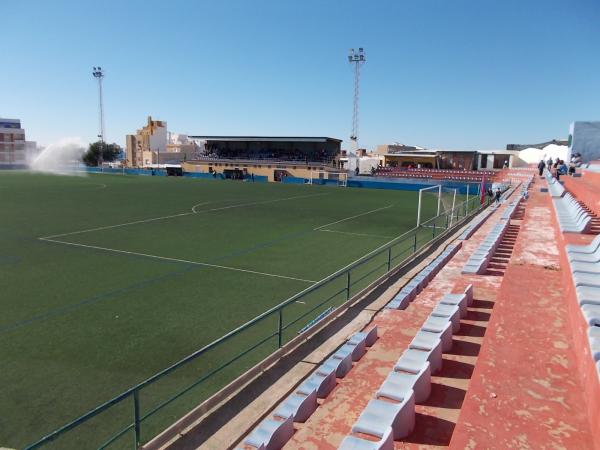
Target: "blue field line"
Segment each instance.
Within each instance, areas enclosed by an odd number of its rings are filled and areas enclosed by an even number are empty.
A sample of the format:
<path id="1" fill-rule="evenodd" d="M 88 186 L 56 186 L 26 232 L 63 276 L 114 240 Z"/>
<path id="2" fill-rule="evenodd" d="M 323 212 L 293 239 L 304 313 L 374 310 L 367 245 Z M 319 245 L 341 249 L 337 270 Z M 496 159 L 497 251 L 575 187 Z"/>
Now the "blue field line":
<path id="1" fill-rule="evenodd" d="M 188 267 L 184 269 L 168 273 L 155 277 L 146 279 L 121 288 L 97 294 L 93 296 L 76 303 L 67 305 L 54 309 L 48 311 L 42 314 L 7 325 L 0 327 L 0 334 L 4 334 L 27 325 L 66 314 L 85 306 L 97 303 L 112 297 L 120 295 L 139 288 L 148 286 L 172 277 L 184 274 L 195 269 L 195 267 Z"/>

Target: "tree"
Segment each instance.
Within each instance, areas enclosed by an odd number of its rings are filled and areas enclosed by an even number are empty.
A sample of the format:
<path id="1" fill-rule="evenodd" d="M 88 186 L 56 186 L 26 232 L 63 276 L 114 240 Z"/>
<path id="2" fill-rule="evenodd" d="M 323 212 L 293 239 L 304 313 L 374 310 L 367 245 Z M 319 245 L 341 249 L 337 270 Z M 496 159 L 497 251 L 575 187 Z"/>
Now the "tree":
<path id="1" fill-rule="evenodd" d="M 111 144 L 103 143 L 98 141 L 90 144 L 88 149 L 83 155 L 82 159 L 86 166 L 98 166 L 101 152 L 102 153 L 102 162 L 113 162 L 121 154 L 122 150 L 120 146 L 115 143 Z"/>

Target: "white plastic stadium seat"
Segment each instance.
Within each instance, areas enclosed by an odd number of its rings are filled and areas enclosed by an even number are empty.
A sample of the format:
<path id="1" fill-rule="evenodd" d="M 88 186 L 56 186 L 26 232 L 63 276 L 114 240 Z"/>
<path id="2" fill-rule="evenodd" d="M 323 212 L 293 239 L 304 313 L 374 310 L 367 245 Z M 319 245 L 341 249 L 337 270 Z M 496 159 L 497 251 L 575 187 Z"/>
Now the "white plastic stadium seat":
<path id="1" fill-rule="evenodd" d="M 258 449 L 263 448 L 266 450 L 280 450 L 291 437 L 294 431 L 292 417 L 289 417 L 282 421 L 271 419 L 266 419 L 257 426 L 248 437 L 244 440 L 244 444 L 250 445 Z"/>
<path id="2" fill-rule="evenodd" d="M 430 315 L 421 327 L 421 331 L 435 334 L 442 342 L 442 352 L 447 352 L 452 348 L 453 342 L 452 322 L 447 318 L 434 316 Z"/>
<path id="3" fill-rule="evenodd" d="M 391 426 L 394 440 L 398 440 L 409 435 L 414 430 L 415 416 L 415 410 L 414 393 L 410 392 L 403 401 L 396 403 L 375 399 L 370 401 L 365 408 L 352 428 L 352 432 L 357 433 L 363 433 L 377 437 L 382 438 Z"/>
<path id="4" fill-rule="evenodd" d="M 303 423 L 309 418 L 316 409 L 318 405 L 317 400 L 317 393 L 315 389 L 307 395 L 292 394 L 278 406 L 274 412 L 274 416 L 282 419 L 286 419 L 291 416 L 294 422 L 298 422 Z"/>
<path id="5" fill-rule="evenodd" d="M 409 345 L 409 348 L 404 353 L 413 358 L 419 360 L 428 360 L 431 366 L 431 373 L 436 373 L 442 368 L 442 344 L 440 339 L 435 334 L 419 331 L 415 336 Z"/>
<path id="6" fill-rule="evenodd" d="M 352 436 L 346 436 L 337 450 L 394 450 L 393 432 L 391 427 L 388 427 L 379 441 L 371 441 Z"/>
<path id="7" fill-rule="evenodd" d="M 325 398 L 336 385 L 336 372 L 333 368 L 329 373 L 325 374 L 321 372 L 317 371 L 311 375 L 297 388 L 296 393 L 307 396 L 316 390 L 318 398 Z"/>

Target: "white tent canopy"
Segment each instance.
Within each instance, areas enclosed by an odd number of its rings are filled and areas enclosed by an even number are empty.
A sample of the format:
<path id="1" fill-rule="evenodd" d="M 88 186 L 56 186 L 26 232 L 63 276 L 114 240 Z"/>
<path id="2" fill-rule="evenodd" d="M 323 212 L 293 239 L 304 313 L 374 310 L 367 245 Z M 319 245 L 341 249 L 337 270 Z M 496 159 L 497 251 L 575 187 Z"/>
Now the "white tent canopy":
<path id="1" fill-rule="evenodd" d="M 554 144 L 550 144 L 542 149 L 530 147 L 520 151 L 518 157 L 526 163 L 537 163 L 541 160 L 547 161 L 551 157 L 554 161 L 557 157 L 567 162 L 568 150 L 569 152 L 568 146 L 562 146 Z"/>

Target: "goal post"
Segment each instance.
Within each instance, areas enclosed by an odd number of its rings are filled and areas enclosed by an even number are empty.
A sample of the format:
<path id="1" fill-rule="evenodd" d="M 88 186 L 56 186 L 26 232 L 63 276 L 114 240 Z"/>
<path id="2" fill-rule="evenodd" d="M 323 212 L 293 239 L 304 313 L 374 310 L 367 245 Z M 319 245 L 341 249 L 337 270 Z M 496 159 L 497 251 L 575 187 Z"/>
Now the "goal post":
<path id="1" fill-rule="evenodd" d="M 448 211 L 453 211 L 456 205 L 456 201 L 457 189 L 444 187 L 441 185 L 437 185 L 428 187 L 419 190 L 417 217 L 417 227 L 428 220 L 441 214 Z M 424 213 L 427 211 L 434 211 L 433 216 L 424 220 Z"/>
<path id="2" fill-rule="evenodd" d="M 330 171 L 310 170 L 310 177 L 307 184 L 319 184 L 323 185 L 328 184 L 335 184 L 342 187 L 347 187 L 348 176 L 347 172 L 334 172 Z"/>
<path id="3" fill-rule="evenodd" d="M 423 188 L 419 189 L 418 205 L 417 214 L 417 227 L 419 227 L 421 223 L 422 210 L 423 202 L 423 193 L 429 191 L 433 191 L 438 190 L 437 212 L 436 216 L 439 215 L 441 204 L 441 197 L 442 185 L 429 186 L 431 187 Z"/>

